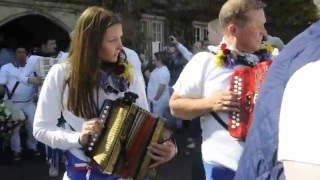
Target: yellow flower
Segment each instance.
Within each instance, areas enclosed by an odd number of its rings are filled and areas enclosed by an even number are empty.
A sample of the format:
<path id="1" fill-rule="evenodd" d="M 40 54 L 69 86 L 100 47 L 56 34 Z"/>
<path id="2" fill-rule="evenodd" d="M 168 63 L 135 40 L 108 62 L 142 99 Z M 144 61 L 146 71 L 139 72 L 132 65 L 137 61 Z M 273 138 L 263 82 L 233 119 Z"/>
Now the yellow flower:
<path id="1" fill-rule="evenodd" d="M 267 53 L 272 53 L 274 49 L 274 47 L 272 45 L 268 44 L 269 45 L 265 45 L 265 49 L 269 52 Z"/>
<path id="2" fill-rule="evenodd" d="M 132 82 L 133 78 L 133 73 L 131 72 L 133 72 L 132 68 L 133 68 L 131 64 L 129 63 L 124 63 L 125 69 L 123 74 L 121 74 L 122 77 L 129 80 L 129 82 Z"/>
<path id="3" fill-rule="evenodd" d="M 215 60 L 215 64 L 217 67 L 221 67 L 225 64 L 224 63 L 223 59 L 217 58 Z"/>

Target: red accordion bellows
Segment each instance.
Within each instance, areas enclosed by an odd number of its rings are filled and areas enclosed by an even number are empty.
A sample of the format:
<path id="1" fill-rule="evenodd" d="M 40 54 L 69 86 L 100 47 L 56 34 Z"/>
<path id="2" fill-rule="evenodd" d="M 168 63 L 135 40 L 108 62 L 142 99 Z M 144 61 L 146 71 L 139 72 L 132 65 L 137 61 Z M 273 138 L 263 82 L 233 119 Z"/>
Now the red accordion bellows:
<path id="1" fill-rule="evenodd" d="M 236 69 L 231 78 L 230 90 L 241 95 L 241 100 L 240 112 L 234 112 L 229 114 L 228 125 L 228 130 L 230 135 L 238 139 L 245 139 L 251 124 L 252 120 L 252 115 L 255 103 L 258 96 L 259 90 L 268 69 L 272 61 L 268 60 L 260 63 L 253 67 L 243 67 Z"/>

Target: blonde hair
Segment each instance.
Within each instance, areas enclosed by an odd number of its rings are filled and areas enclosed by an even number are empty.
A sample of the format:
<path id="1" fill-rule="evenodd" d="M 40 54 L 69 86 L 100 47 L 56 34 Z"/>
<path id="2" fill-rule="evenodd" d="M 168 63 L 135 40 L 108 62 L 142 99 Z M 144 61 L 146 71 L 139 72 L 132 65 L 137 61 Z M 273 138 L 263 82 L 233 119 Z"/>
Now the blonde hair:
<path id="1" fill-rule="evenodd" d="M 266 6 L 263 2 L 256 0 L 228 0 L 222 7 L 219 14 L 219 20 L 222 28 L 225 29 L 230 22 L 232 22 L 240 26 L 245 24 L 248 20 L 246 13 L 250 10 L 264 9 Z"/>

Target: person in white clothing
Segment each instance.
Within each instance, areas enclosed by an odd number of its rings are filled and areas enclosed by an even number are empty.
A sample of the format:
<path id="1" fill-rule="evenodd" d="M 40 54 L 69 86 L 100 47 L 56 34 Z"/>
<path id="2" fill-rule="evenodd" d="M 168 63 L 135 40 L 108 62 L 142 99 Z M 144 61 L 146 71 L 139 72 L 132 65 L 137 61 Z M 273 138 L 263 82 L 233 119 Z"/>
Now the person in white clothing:
<path id="1" fill-rule="evenodd" d="M 168 107 L 169 97 L 170 99 L 169 91 L 170 73 L 166 65 L 169 59 L 168 54 L 166 51 L 163 51 L 155 53 L 155 58 L 154 63 L 156 68 L 151 72 L 147 88 L 147 94 L 148 100 L 150 103 L 150 108 L 153 113 L 159 116 L 163 116 L 164 110 Z"/>
<path id="2" fill-rule="evenodd" d="M 220 11 L 219 18 L 224 34 L 220 47 L 221 52 L 237 54 L 232 61 L 227 59 L 221 61 L 221 57 L 209 52 L 200 52 L 193 57 L 185 67 L 177 81 L 173 87 L 174 91 L 169 103 L 172 115 L 184 119 L 189 120 L 201 116 L 201 124 L 203 141 L 202 146 L 202 154 L 205 170 L 207 180 L 232 180 L 234 177 L 243 148 L 243 142 L 239 141 L 231 136 L 228 131 L 217 122 L 209 113 L 215 111 L 225 123 L 227 123 L 228 113 L 238 111 L 240 106 L 239 95 L 229 91 L 230 83 L 230 78 L 234 70 L 250 62 L 255 63 L 260 62 L 259 58 L 252 53 L 260 50 L 262 39 L 266 34 L 264 26 L 266 20 L 263 8 L 265 4 L 259 1 L 228 0 L 223 6 Z M 245 63 L 240 63 L 237 59 L 240 55 L 245 57 Z"/>
<path id="3" fill-rule="evenodd" d="M 317 140 L 320 136 L 318 129 L 320 122 L 318 116 L 318 106 L 317 104 L 320 99 L 320 93 L 319 95 L 320 86 L 317 82 L 320 74 L 320 60 L 315 61 L 305 65 L 298 70 L 292 75 L 287 84 L 284 92 L 281 106 L 279 122 L 279 136 L 278 159 L 279 161 L 283 162 L 285 178 L 291 180 L 305 179 L 312 180 L 316 180 L 320 179 L 320 158 L 319 154 L 320 146 L 317 142 Z"/>
<path id="4" fill-rule="evenodd" d="M 9 99 L 24 112 L 27 116 L 26 126 L 28 134 L 27 135 L 27 147 L 36 155 L 41 155 L 37 149 L 37 142 L 33 136 L 32 131 L 33 133 L 33 123 L 35 111 L 36 107 L 32 100 L 35 92 L 35 89 L 33 85 L 20 83 L 18 77 L 24 69 L 26 64 L 27 52 L 25 46 L 18 46 L 15 50 L 15 58 L 13 63 L 9 63 L 2 66 L 0 71 L 2 75 L 0 81 L 1 84 L 0 89 L 6 89 L 6 93 L 3 100 Z M 20 131 L 19 127 L 15 129 L 15 130 L 11 139 L 11 148 L 14 153 L 14 160 L 21 160 L 21 152 Z M 4 92 L 3 90 L 0 91 Z"/>
<path id="5" fill-rule="evenodd" d="M 99 111 L 105 99 L 109 99 L 114 100 L 125 95 L 124 93 L 130 91 L 138 94 L 138 98 L 137 105 L 148 110 L 145 91 L 140 91 L 138 87 L 142 86 L 144 82 L 135 76 L 136 70 L 132 70 L 133 67 L 129 61 L 125 59 L 121 41 L 122 33 L 122 27 L 120 18 L 111 12 L 100 7 L 88 7 L 80 16 L 75 27 L 71 42 L 68 60 L 63 63 L 57 64 L 52 67 L 43 84 L 39 99 L 34 121 L 34 133 L 35 138 L 53 148 L 58 148 L 66 151 L 66 158 L 67 156 L 65 179 L 119 179 L 119 176 L 103 174 L 95 164 L 90 163 L 92 160 L 84 154 L 84 147 L 88 144 L 90 136 L 101 133 L 103 125 L 98 116 Z M 148 148 L 148 153 L 155 162 L 154 166 L 168 161 L 174 157 L 176 152 L 176 146 L 171 142 L 167 141 L 162 144 L 152 143 Z M 57 119 L 62 115 L 66 122 L 64 128 L 57 127 Z"/>

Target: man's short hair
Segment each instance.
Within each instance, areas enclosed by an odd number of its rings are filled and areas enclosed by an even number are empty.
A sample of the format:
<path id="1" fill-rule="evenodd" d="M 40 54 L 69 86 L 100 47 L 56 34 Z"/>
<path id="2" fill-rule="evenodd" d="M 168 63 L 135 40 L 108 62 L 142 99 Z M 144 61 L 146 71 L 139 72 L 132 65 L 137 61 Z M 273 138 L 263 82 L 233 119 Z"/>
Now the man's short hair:
<path id="1" fill-rule="evenodd" d="M 217 19 L 211 20 L 208 24 L 209 28 L 211 28 L 211 30 L 219 30 L 220 28 L 220 23 L 218 17 Z"/>
<path id="2" fill-rule="evenodd" d="M 262 9 L 266 7 L 266 5 L 262 2 L 258 0 L 228 0 L 222 7 L 219 14 L 219 20 L 222 28 L 225 29 L 230 22 L 232 22 L 240 26 L 245 24 L 248 20 L 246 14 L 248 11 L 253 10 Z"/>

